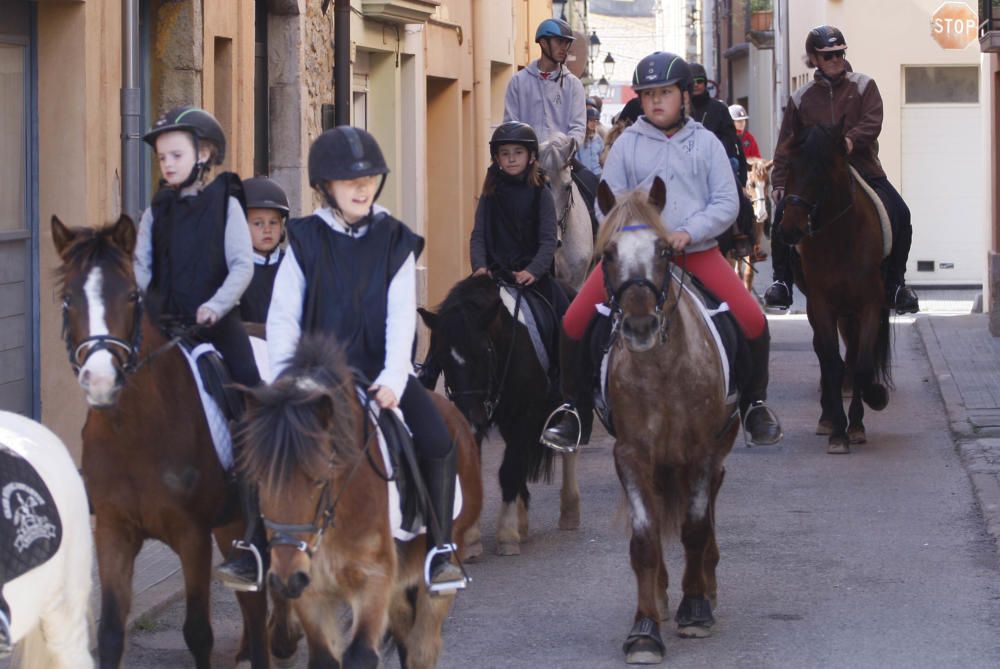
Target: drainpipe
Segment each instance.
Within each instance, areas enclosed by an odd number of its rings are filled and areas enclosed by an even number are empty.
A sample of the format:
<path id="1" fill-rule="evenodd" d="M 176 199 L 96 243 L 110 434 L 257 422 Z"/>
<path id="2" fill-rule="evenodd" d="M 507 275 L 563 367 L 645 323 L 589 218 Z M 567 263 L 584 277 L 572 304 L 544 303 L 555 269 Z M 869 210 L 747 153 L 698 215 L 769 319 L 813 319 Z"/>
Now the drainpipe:
<path id="1" fill-rule="evenodd" d="M 490 160 L 488 145 L 490 135 L 491 113 L 491 68 L 489 55 L 486 48 L 488 30 L 485 3 L 472 2 L 473 40 L 473 79 L 474 127 L 474 148 L 475 170 L 482 170 L 486 168 Z"/>
<path id="2" fill-rule="evenodd" d="M 142 210 L 140 199 L 143 147 L 141 128 L 141 109 L 139 27 L 139 0 L 123 0 L 122 5 L 123 26 L 122 39 L 122 86 L 120 94 L 121 114 L 122 163 L 121 168 L 122 212 L 137 222 Z"/>
<path id="3" fill-rule="evenodd" d="M 337 125 L 350 125 L 351 76 L 350 70 L 351 18 L 351 9 L 350 0 L 335 0 L 334 19 L 334 76 L 335 98 L 335 120 Z"/>

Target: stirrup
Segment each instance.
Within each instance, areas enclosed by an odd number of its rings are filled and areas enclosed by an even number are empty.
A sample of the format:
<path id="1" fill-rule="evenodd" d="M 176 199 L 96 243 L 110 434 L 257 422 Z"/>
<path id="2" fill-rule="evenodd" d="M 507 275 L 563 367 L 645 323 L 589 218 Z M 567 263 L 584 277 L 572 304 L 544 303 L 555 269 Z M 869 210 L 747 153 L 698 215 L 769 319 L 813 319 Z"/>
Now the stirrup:
<path id="1" fill-rule="evenodd" d="M 10 656 L 13 650 L 12 637 L 10 622 L 6 613 L 0 609 L 0 659 L 6 658 Z"/>
<path id="2" fill-rule="evenodd" d="M 471 580 L 461 561 L 457 561 L 457 565 L 463 575 L 460 579 L 438 583 L 431 583 L 431 571 L 433 559 L 439 555 L 449 556 L 457 552 L 457 547 L 453 542 L 440 546 L 435 546 L 429 550 L 426 556 L 424 566 L 424 581 L 430 595 L 434 596 L 465 589 Z"/>
<path id="3" fill-rule="evenodd" d="M 741 423 L 746 448 L 747 447 L 765 445 L 775 445 L 773 444 L 758 444 L 751 439 L 747 427 L 747 423 L 750 416 L 754 411 L 761 409 L 765 411 L 779 429 L 779 434 L 775 444 L 779 443 L 783 438 L 783 431 L 781 428 L 781 423 L 776 413 L 763 401 L 760 400 L 750 404 Z"/>
<path id="4" fill-rule="evenodd" d="M 242 540 L 233 540 L 232 547 L 237 550 L 247 551 L 251 553 L 255 562 L 257 575 L 254 583 L 250 583 L 228 580 L 224 577 L 220 577 L 226 587 L 239 592 L 258 592 L 262 590 L 264 574 L 262 557 L 257 547 L 252 543 Z"/>
<path id="5" fill-rule="evenodd" d="M 564 403 L 551 412 L 545 422 L 542 433 L 539 440 L 543 445 L 559 453 L 575 453 L 579 448 L 582 436 L 582 420 L 575 406 L 568 403 Z M 576 444 L 568 447 L 554 442 L 544 435 L 549 428 L 554 417 L 564 412 L 568 413 L 575 418 L 577 425 L 577 435 Z"/>

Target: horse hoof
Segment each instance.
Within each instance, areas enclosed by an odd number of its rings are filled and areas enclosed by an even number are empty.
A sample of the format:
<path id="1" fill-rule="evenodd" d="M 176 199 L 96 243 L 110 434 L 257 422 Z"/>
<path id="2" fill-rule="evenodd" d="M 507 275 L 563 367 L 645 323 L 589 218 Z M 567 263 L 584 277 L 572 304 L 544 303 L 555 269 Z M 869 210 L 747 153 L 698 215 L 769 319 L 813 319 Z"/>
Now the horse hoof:
<path id="1" fill-rule="evenodd" d="M 833 425 L 832 421 L 826 419 L 822 419 L 818 422 L 815 434 L 821 436 L 828 436 L 833 434 Z"/>
<path id="2" fill-rule="evenodd" d="M 648 665 L 659 664 L 663 661 L 664 655 L 663 651 L 651 640 L 647 639 L 638 639 L 629 646 L 629 649 L 626 653 L 626 663 L 630 665 Z"/>
<path id="3" fill-rule="evenodd" d="M 560 530 L 578 530 L 580 525 L 579 513 L 568 513 L 560 516 L 560 519 L 558 525 Z"/>
<path id="4" fill-rule="evenodd" d="M 863 394 L 862 398 L 867 405 L 873 410 L 877 411 L 881 411 L 885 409 L 889 402 L 889 398 L 888 391 L 884 385 L 880 384 L 872 384 Z"/>
<path id="5" fill-rule="evenodd" d="M 292 655 L 286 658 L 282 658 L 272 655 L 272 666 L 276 669 L 294 669 L 298 664 L 298 654 L 297 650 Z"/>
<path id="6" fill-rule="evenodd" d="M 839 438 L 835 439 L 831 438 L 830 442 L 828 443 L 827 454 L 849 454 L 850 450 L 849 441 L 845 438 Z"/>
<path id="7" fill-rule="evenodd" d="M 677 625 L 677 634 L 682 638 L 705 638 L 711 635 L 711 628 L 715 623 L 710 600 L 706 597 L 692 596 L 685 595 L 678 608 L 675 618 Z"/>
<path id="8" fill-rule="evenodd" d="M 867 443 L 865 428 L 864 427 L 848 428 L 848 439 L 850 444 L 863 444 Z"/>
<path id="9" fill-rule="evenodd" d="M 497 547 L 497 554 L 501 556 L 516 556 L 520 555 L 520 544 L 517 542 L 500 542 Z"/>
<path id="10" fill-rule="evenodd" d="M 465 546 L 463 558 L 462 556 L 463 561 L 471 563 L 477 562 L 483 553 L 483 546 L 481 542 L 476 542 L 476 543 Z"/>
<path id="11" fill-rule="evenodd" d="M 677 625 L 677 635 L 681 638 L 705 638 L 710 637 L 712 633 L 711 628 L 698 625 L 684 626 Z"/>

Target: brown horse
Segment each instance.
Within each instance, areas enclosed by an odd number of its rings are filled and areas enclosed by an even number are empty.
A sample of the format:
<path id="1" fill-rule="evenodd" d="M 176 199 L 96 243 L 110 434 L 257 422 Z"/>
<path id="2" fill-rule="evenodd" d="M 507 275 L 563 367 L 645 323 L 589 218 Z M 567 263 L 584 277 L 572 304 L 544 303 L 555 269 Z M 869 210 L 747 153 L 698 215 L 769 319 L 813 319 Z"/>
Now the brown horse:
<path id="1" fill-rule="evenodd" d="M 668 616 L 668 576 L 663 554 L 663 541 L 679 527 L 686 562 L 682 585 L 683 597 L 675 617 L 681 637 L 702 637 L 710 634 L 717 591 L 715 571 L 720 556 L 715 537 L 715 501 L 724 477 L 724 459 L 731 450 L 740 424 L 736 398 L 729 398 L 719 351 L 692 295 L 671 278 L 673 258 L 660 215 L 666 199 L 665 184 L 657 176 L 649 193 L 635 192 L 619 203 L 604 183 L 599 189 L 598 204 L 607 216 L 598 240 L 615 331 L 608 371 L 608 396 L 617 436 L 614 451 L 616 469 L 629 505 L 632 531 L 630 555 L 637 582 L 638 602 L 633 625 L 624 645 L 627 663 L 642 664 L 661 662 L 665 650 L 658 623 Z"/>
<path id="2" fill-rule="evenodd" d="M 118 668 L 124 651 L 124 629 L 131 602 L 134 560 L 146 538 L 161 540 L 180 556 L 185 583 L 186 615 L 182 633 L 199 669 L 209 667 L 213 641 L 209 606 L 213 532 L 223 552 L 243 533 L 242 520 L 233 513 L 232 487 L 214 449 L 194 379 L 180 351 L 170 346 L 145 312 L 131 266 L 136 234 L 132 221 L 123 215 L 115 224 L 99 229 L 68 228 L 53 216 L 51 233 L 62 262 L 59 274 L 63 303 L 64 335 L 71 361 L 90 406 L 83 432 L 82 471 L 96 519 L 95 538 L 102 597 L 98 644 L 101 668 Z M 264 593 L 237 594 L 244 620 L 243 637 L 239 656 L 258 668 L 270 666 L 266 626 L 267 601 Z"/>
<path id="3" fill-rule="evenodd" d="M 796 281 L 807 298 L 807 315 L 813 330 L 813 346 L 821 367 L 822 411 L 816 434 L 829 435 L 828 453 L 849 453 L 850 444 L 866 442 L 863 402 L 877 412 L 887 407 L 891 385 L 891 329 L 882 276 L 883 241 L 878 212 L 875 205 L 850 175 L 842 123 L 835 126 L 811 126 L 795 136 L 779 230 L 787 243 L 796 244 L 801 262 L 796 268 Z M 843 409 L 842 389 L 845 385 L 853 391 L 848 417 Z M 845 360 L 841 358 L 838 330 L 846 345 L 846 370 L 853 376 L 845 382 Z"/>
<path id="4" fill-rule="evenodd" d="M 248 409 L 239 462 L 248 479 L 259 484 L 260 502 L 271 545 L 270 589 L 290 599 L 305 633 L 310 653 L 309 668 L 378 666 L 379 649 L 387 628 L 396 642 L 404 669 L 434 668 L 441 648 L 441 627 L 455 596 L 429 596 L 424 583 L 424 538 L 396 544 L 391 531 L 385 467 L 372 426 L 358 398 L 353 377 L 335 340 L 327 337 L 306 337 L 301 341 L 288 369 L 270 386 L 248 390 Z M 460 553 L 467 533 L 478 520 L 483 498 L 476 442 L 465 419 L 444 397 L 433 395 L 458 451 L 458 468 L 463 504 L 454 526 L 454 536 Z M 352 608 L 351 627 L 345 638 L 335 615 L 343 603 Z"/>

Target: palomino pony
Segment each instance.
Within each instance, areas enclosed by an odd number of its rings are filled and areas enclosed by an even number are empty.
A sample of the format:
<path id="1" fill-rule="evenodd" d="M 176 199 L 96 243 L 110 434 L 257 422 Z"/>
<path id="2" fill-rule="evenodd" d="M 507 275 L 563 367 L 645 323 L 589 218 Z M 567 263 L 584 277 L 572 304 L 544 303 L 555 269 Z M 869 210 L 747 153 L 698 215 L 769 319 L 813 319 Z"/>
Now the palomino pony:
<path id="1" fill-rule="evenodd" d="M 606 215 L 598 241 L 615 331 L 608 366 L 608 396 L 617 437 L 613 451 L 616 469 L 629 505 L 632 532 L 630 554 L 639 596 L 633 626 L 623 645 L 628 664 L 647 664 L 662 661 L 665 647 L 659 631 L 660 622 L 669 616 L 667 597 L 668 576 L 663 553 L 663 541 L 679 527 L 686 563 L 682 584 L 683 596 L 675 617 L 681 637 L 709 636 L 717 590 L 715 571 L 720 555 L 715 536 L 715 501 L 724 477 L 724 460 L 732 448 L 740 423 L 736 398 L 730 398 L 718 348 L 693 296 L 671 276 L 674 255 L 666 241 L 667 231 L 660 218 L 666 195 L 664 183 L 657 176 L 649 193 L 635 192 L 619 203 L 603 182 L 598 191 L 598 204 Z"/>
<path id="2" fill-rule="evenodd" d="M 773 161 L 756 158 L 747 159 L 748 167 L 748 176 L 745 192 L 753 206 L 754 222 L 751 237 L 752 248 L 750 256 L 734 257 L 728 258 L 742 279 L 748 291 L 753 292 L 753 284 L 755 272 L 754 264 L 767 258 L 761 249 L 766 227 L 770 220 L 770 175 Z"/>
<path id="3" fill-rule="evenodd" d="M 813 346 L 821 367 L 821 414 L 816 434 L 829 435 L 828 453 L 848 453 L 851 445 L 866 442 L 863 402 L 876 412 L 887 407 L 891 382 L 891 328 L 882 275 L 883 240 L 877 207 L 850 174 L 842 123 L 835 126 L 811 126 L 796 136 L 785 190 L 784 209 L 779 230 L 787 243 L 796 244 L 801 261 L 796 269 L 796 281 L 807 298 L 807 315 L 813 330 Z M 845 373 L 845 360 L 841 358 L 838 331 L 846 343 L 846 369 L 853 377 L 846 380 L 853 393 L 848 416 L 844 412 L 842 395 Z"/>
<path id="4" fill-rule="evenodd" d="M 548 387 L 547 370 L 543 369 L 533 348 L 527 328 L 514 320 L 502 301 L 498 283 L 488 275 L 467 277 L 454 286 L 436 312 L 418 309 L 431 334 L 428 358 L 439 364 L 444 373 L 446 392 L 474 427 L 479 443 L 492 425 L 496 425 L 506 445 L 499 473 L 502 503 L 497 532 L 499 555 L 519 555 L 521 542 L 527 540 L 529 526 L 527 510 L 531 498 L 526 483 L 551 476 L 553 451 L 538 442 L 547 417 L 562 401 L 558 393 Z M 574 454 L 563 454 L 563 479 L 559 528 L 567 530 L 579 527 L 579 489 L 576 474 L 576 458 Z"/>
<path id="5" fill-rule="evenodd" d="M 340 348 L 333 337 L 313 336 L 303 338 L 288 368 L 269 386 L 247 390 L 248 409 L 239 464 L 248 479 L 259 484 L 261 509 L 270 539 L 271 563 L 268 586 L 290 600 L 305 633 L 310 653 L 309 668 L 375 668 L 379 662 L 378 650 L 388 628 L 396 643 L 404 669 L 434 668 L 441 648 L 441 627 L 455 596 L 431 596 L 424 587 L 425 541 L 418 539 L 398 544 L 393 540 L 385 466 L 374 428 L 359 399 L 353 377 Z M 464 418 L 444 397 L 434 396 L 457 450 L 463 509 L 454 524 L 454 537 L 460 553 L 467 533 L 477 522 L 483 499 L 476 442 Z M 336 611 L 343 603 L 352 608 L 351 629 L 344 639 Z"/>
<path id="6" fill-rule="evenodd" d="M 578 291 L 586 277 L 593 251 L 594 234 L 587 206 L 571 175 L 571 164 L 577 150 L 576 141 L 561 133 L 556 133 L 540 146 L 539 163 L 548 180 L 548 187 L 554 199 L 560 245 L 556 252 L 555 261 L 556 276 Z"/>
<path id="7" fill-rule="evenodd" d="M 40 424 L 17 414 L 0 411 L 0 448 L 5 458 L 14 458 L 33 471 L 51 494 L 54 509 L 45 503 L 44 495 L 30 485 L 23 475 L 3 476 L 4 544 L 18 546 L 19 553 L 49 544 L 43 554 L 52 553 L 48 559 L 35 567 L 3 583 L 3 595 L 10 607 L 11 642 L 16 643 L 12 665 L 26 669 L 85 669 L 95 666 L 89 650 L 91 574 L 93 544 L 86 494 L 82 481 L 66 448 L 57 436 Z M 14 552 L 5 549 L 5 572 Z"/>
<path id="8" fill-rule="evenodd" d="M 82 470 L 96 519 L 95 537 L 102 597 L 98 642 L 101 669 L 118 668 L 124 651 L 126 621 L 131 601 L 134 560 L 145 539 L 158 539 L 172 548 L 180 557 L 185 582 L 186 616 L 182 632 L 198 669 L 209 668 L 213 637 L 210 621 L 210 587 L 213 532 L 221 550 L 228 551 L 233 540 L 243 537 L 243 525 L 227 474 L 217 457 L 194 379 L 181 351 L 168 342 L 146 313 L 131 267 L 136 234 L 132 220 L 123 215 L 115 224 L 99 229 L 65 227 L 55 216 L 52 220 L 53 241 L 63 263 L 58 273 L 63 301 L 64 335 L 71 362 L 90 406 L 83 432 Z M 255 669 L 269 666 L 266 593 L 237 593 L 245 624 L 239 658 L 249 660 Z"/>

